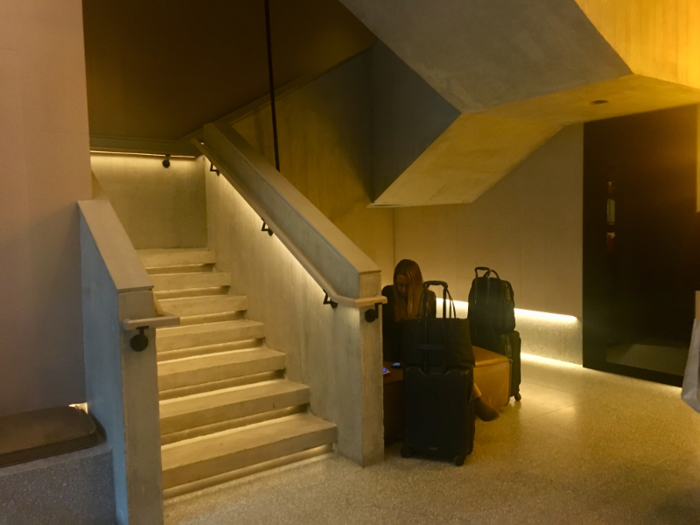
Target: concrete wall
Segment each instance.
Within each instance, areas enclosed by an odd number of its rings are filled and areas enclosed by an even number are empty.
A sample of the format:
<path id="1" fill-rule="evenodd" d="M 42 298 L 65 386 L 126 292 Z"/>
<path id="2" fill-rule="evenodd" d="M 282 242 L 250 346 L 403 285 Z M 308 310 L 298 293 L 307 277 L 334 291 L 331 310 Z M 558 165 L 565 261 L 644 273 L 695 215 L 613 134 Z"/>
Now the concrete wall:
<path id="1" fill-rule="evenodd" d="M 277 109 L 281 173 L 381 268 L 384 282 L 390 281 L 393 270 L 393 214 L 391 210 L 368 209 L 372 187 L 371 172 L 372 146 L 371 95 L 369 53 L 363 53 L 278 100 Z M 234 123 L 234 128 L 274 165 L 271 117 L 269 104 Z"/>
<path id="2" fill-rule="evenodd" d="M 467 301 L 475 266 L 494 267 L 503 278 L 513 283 L 517 308 L 582 317 L 582 237 L 583 125 L 566 128 L 475 202 L 467 205 L 403 208 L 395 209 L 395 240 L 396 260 L 407 258 L 416 260 L 422 268 L 424 279 L 445 279 L 450 285 L 455 300 Z M 580 363 L 582 359 L 580 323 L 569 320 L 545 319 L 522 315 L 518 320 L 518 328 L 523 335 L 523 352 Z"/>
<path id="3" fill-rule="evenodd" d="M 84 376 L 80 287 L 80 254 L 76 200 L 90 198 L 91 188 L 82 16 L 82 2 L 78 0 L 5 0 L 0 3 L 0 295 L 0 323 L 2 366 L 0 370 L 0 415 L 84 401 Z"/>
<path id="4" fill-rule="evenodd" d="M 169 169 L 162 166 L 163 158 L 137 156 L 93 154 L 91 158 L 92 169 L 114 208 L 135 249 L 156 248 L 179 248 L 202 247 L 207 245 L 206 215 L 206 201 L 202 159 L 172 159 Z"/>

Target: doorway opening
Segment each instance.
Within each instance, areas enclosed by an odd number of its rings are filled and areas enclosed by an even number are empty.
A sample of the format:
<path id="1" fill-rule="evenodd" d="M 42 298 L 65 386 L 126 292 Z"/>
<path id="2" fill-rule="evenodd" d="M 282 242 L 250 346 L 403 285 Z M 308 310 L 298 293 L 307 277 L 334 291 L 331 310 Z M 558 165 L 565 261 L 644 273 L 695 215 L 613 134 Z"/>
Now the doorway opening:
<path id="1" fill-rule="evenodd" d="M 675 385 L 681 384 L 689 346 L 694 316 L 694 291 L 683 277 L 683 257 L 696 209 L 697 147 L 697 106 L 684 107 L 586 123 L 584 129 L 583 330 L 584 366 Z"/>

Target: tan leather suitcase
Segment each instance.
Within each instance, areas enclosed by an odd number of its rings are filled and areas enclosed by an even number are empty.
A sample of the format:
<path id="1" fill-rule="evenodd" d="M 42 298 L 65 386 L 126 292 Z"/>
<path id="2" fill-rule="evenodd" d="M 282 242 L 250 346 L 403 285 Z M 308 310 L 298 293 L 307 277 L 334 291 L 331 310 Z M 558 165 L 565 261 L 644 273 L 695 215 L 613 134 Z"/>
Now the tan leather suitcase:
<path id="1" fill-rule="evenodd" d="M 500 354 L 476 346 L 472 346 L 475 359 L 474 377 L 474 381 L 481 391 L 482 395 L 482 400 L 493 407 L 499 407 L 509 404 L 511 384 L 512 363 L 510 359 Z"/>

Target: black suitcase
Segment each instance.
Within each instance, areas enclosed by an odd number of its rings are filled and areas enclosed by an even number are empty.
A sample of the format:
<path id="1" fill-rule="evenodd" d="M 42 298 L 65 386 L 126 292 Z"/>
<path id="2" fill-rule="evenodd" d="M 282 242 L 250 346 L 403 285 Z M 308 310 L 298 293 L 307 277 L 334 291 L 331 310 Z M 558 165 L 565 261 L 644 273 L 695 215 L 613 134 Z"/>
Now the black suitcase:
<path id="1" fill-rule="evenodd" d="M 404 458 L 416 454 L 435 457 L 451 461 L 458 466 L 463 465 L 467 455 L 471 454 L 473 447 L 475 426 L 472 394 L 473 386 L 473 369 L 451 369 L 442 374 L 427 374 L 420 367 L 412 366 L 404 369 L 404 439 L 401 453 Z"/>
<path id="2" fill-rule="evenodd" d="M 499 344 L 497 352 L 512 360 L 511 386 L 510 395 L 515 397 L 516 401 L 520 401 L 521 399 L 519 388 L 521 381 L 521 339 L 518 331 L 513 331 L 499 335 Z"/>

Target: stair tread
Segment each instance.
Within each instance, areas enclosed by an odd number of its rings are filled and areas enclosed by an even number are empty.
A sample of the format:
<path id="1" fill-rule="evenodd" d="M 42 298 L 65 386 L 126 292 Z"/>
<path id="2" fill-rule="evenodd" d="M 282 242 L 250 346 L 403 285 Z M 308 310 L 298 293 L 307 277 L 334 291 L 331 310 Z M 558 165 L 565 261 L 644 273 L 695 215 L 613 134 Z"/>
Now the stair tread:
<path id="1" fill-rule="evenodd" d="M 175 337 L 185 335 L 209 333 L 247 327 L 265 326 L 263 323 L 246 319 L 239 319 L 226 321 L 170 327 L 161 328 L 157 329 L 158 338 L 169 337 Z"/>
<path id="2" fill-rule="evenodd" d="M 249 349 L 226 351 L 226 352 L 207 354 L 160 362 L 158 365 L 158 377 L 171 374 L 191 372 L 191 371 L 253 361 L 268 358 L 284 356 L 283 353 L 264 347 L 257 347 Z"/>
<path id="3" fill-rule="evenodd" d="M 212 264 L 216 262 L 216 257 L 215 252 L 205 247 L 200 248 L 184 248 L 162 249 L 142 249 L 137 252 L 144 266 L 151 268 L 161 266 L 173 266 L 183 264 Z"/>
<path id="4" fill-rule="evenodd" d="M 160 419 L 168 418 L 232 404 L 241 403 L 252 400 L 304 391 L 309 391 L 307 386 L 284 379 L 276 380 L 226 388 L 167 400 L 160 401 Z"/>
<path id="5" fill-rule="evenodd" d="M 307 434 L 333 430 L 337 426 L 307 413 L 272 420 L 185 440 L 162 446 L 161 451 L 163 472 L 181 467 L 262 447 Z"/>

